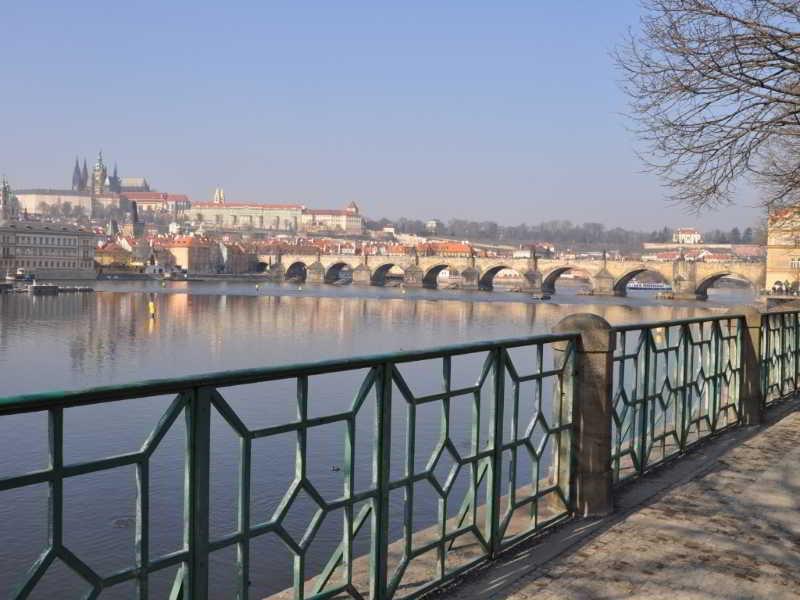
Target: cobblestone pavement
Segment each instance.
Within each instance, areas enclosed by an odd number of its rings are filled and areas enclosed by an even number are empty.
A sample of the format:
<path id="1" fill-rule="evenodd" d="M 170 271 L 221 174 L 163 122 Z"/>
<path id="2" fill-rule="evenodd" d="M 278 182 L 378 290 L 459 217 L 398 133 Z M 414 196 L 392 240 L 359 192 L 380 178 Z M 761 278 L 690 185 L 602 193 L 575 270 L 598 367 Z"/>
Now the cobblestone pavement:
<path id="1" fill-rule="evenodd" d="M 469 577 L 465 582 L 443 593 L 454 598 L 562 599 L 679 598 L 695 599 L 800 598 L 800 404 L 796 399 L 771 411 L 766 424 L 757 428 L 744 428 L 723 435 L 667 467 L 632 484 L 618 494 L 616 515 L 597 521 L 580 521 Z"/>

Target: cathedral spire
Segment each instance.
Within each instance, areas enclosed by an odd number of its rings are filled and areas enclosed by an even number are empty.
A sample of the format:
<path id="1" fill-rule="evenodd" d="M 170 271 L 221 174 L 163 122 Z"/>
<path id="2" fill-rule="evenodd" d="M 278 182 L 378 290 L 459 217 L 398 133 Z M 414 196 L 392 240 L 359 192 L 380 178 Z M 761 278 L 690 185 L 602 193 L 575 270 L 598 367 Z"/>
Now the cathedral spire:
<path id="1" fill-rule="evenodd" d="M 72 179 L 72 189 L 76 191 L 81 189 L 81 183 L 82 181 L 81 176 L 81 172 L 79 164 L 78 157 L 76 156 L 73 172 Z"/>
<path id="2" fill-rule="evenodd" d="M 80 188 L 82 191 L 87 189 L 89 181 L 89 178 L 86 158 L 84 158 L 83 165 L 81 173 L 81 184 Z"/>
<path id="3" fill-rule="evenodd" d="M 112 192 L 119 193 L 121 190 L 121 183 L 119 178 L 118 173 L 117 163 L 115 161 L 114 165 L 113 174 L 110 179 L 110 188 Z"/>

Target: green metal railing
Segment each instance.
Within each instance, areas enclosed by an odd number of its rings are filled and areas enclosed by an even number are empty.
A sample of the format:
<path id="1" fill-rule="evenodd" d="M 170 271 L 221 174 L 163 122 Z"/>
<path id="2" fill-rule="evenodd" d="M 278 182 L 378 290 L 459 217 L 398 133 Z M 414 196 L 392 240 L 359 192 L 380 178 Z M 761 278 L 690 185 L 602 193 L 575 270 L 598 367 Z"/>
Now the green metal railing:
<path id="1" fill-rule="evenodd" d="M 739 421 L 739 401 L 742 335 L 745 331 L 744 317 L 724 316 L 615 327 L 616 348 L 614 353 L 612 435 L 612 468 L 616 483 L 641 473 L 671 457 L 684 451 L 691 445 Z"/>
<path id="2" fill-rule="evenodd" d="M 797 392 L 798 386 L 798 374 L 800 374 L 800 351 L 800 313 L 793 311 L 766 313 L 762 316 L 761 333 L 761 359 L 762 392 L 767 405 Z"/>
<path id="3" fill-rule="evenodd" d="M 169 568 L 179 568 L 170 597 L 197 600 L 209 597 L 209 555 L 224 548 L 236 548 L 237 597 L 250 598 L 251 541 L 268 533 L 277 536 L 293 556 L 293 594 L 295 598 L 326 598 L 339 594 L 380 599 L 418 595 L 491 558 L 509 546 L 568 516 L 571 503 L 573 383 L 576 335 L 559 335 L 480 343 L 283 367 L 246 370 L 70 392 L 0 398 L 0 415 L 46 411 L 49 425 L 49 467 L 0 480 L 0 492 L 45 483 L 49 488 L 49 545 L 23 578 L 14 598 L 30 596 L 56 559 L 64 563 L 90 585 L 89 599 L 114 586 L 135 581 L 140 599 L 152 598 L 150 576 Z M 65 479 L 124 466 L 136 468 L 135 564 L 104 578 L 71 550 L 64 539 Z M 170 405 L 139 451 L 71 464 L 64 459 L 64 413 L 77 406 L 175 394 Z M 177 552 L 151 555 L 151 458 L 170 429 L 183 416 L 186 424 L 183 545 Z M 234 533 L 215 537 L 210 529 L 211 422 L 215 412 L 237 433 L 239 450 L 237 523 Z M 276 510 L 267 520 L 257 522 L 252 513 L 253 442 L 286 434 L 294 436 L 295 475 Z M 250 428 L 225 399 L 226 387 L 290 379 L 295 389 L 296 418 L 276 425 Z M 338 498 L 324 498 L 309 473 L 308 437 L 315 428 L 332 424 L 344 426 L 343 487 Z M 323 374 L 366 371 L 348 410 L 320 416 L 309 415 L 309 379 Z M 324 567 L 313 573 L 306 556 L 325 515 L 342 515 L 338 545 Z M 417 410 L 434 405 L 440 417 L 438 442 L 422 468 L 417 463 Z M 400 370 L 417 361 L 437 361 L 442 377 L 439 391 L 418 396 Z M 434 488 L 439 515 L 433 527 L 418 528 L 414 495 L 421 484 Z M 286 516 L 301 496 L 317 507 L 303 536 L 294 537 L 285 526 Z M 370 439 L 371 485 L 357 490 L 354 483 L 356 448 L 363 435 Z M 455 407 L 468 416 L 469 448 L 458 450 L 450 432 L 451 412 Z M 453 387 L 453 359 L 477 356 L 473 385 Z M 392 443 L 394 415 L 405 415 L 405 447 Z M 375 400 L 369 432 L 357 427 L 356 418 L 364 406 Z M 400 535 L 393 535 L 389 515 L 397 498 L 403 515 Z M 354 540 L 364 530 L 370 535 L 366 556 L 357 556 Z M 455 479 L 463 472 L 467 473 L 463 499 L 454 498 Z M 439 475 L 442 463 L 452 465 L 444 477 Z M 392 464 L 401 464 L 400 473 L 393 473 Z"/>

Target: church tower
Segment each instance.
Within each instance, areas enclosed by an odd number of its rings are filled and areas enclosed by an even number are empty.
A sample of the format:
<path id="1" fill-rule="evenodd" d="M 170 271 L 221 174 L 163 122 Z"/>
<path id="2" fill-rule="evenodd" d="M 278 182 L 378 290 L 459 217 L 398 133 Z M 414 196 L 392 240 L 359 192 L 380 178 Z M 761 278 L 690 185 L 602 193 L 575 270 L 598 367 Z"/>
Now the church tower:
<path id="1" fill-rule="evenodd" d="M 92 194 L 96 196 L 104 193 L 106 184 L 107 174 L 107 170 L 103 162 L 102 151 L 100 151 L 95 165 L 93 170 L 92 185 Z"/>
<path id="2" fill-rule="evenodd" d="M 76 157 L 72 178 L 72 191 L 80 191 L 82 187 L 82 183 L 81 172 L 77 156 Z"/>
<path id="3" fill-rule="evenodd" d="M 213 204 L 224 205 L 225 203 L 225 196 L 224 189 L 220 187 L 216 187 L 214 194 Z"/>

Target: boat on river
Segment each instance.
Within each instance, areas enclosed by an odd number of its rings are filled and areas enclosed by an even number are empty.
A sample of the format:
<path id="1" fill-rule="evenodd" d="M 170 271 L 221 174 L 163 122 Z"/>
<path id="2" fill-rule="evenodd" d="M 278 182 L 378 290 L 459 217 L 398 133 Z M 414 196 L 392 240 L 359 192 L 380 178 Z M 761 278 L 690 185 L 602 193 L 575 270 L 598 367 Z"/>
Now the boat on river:
<path id="1" fill-rule="evenodd" d="M 672 290 L 671 286 L 662 282 L 642 282 L 634 278 L 627 284 L 627 289 L 632 290 L 643 290 L 666 291 Z"/>
<path id="2" fill-rule="evenodd" d="M 18 268 L 15 273 L 6 272 L 5 281 L 26 282 L 31 282 L 34 278 L 32 274 L 27 272 L 24 268 Z"/>

